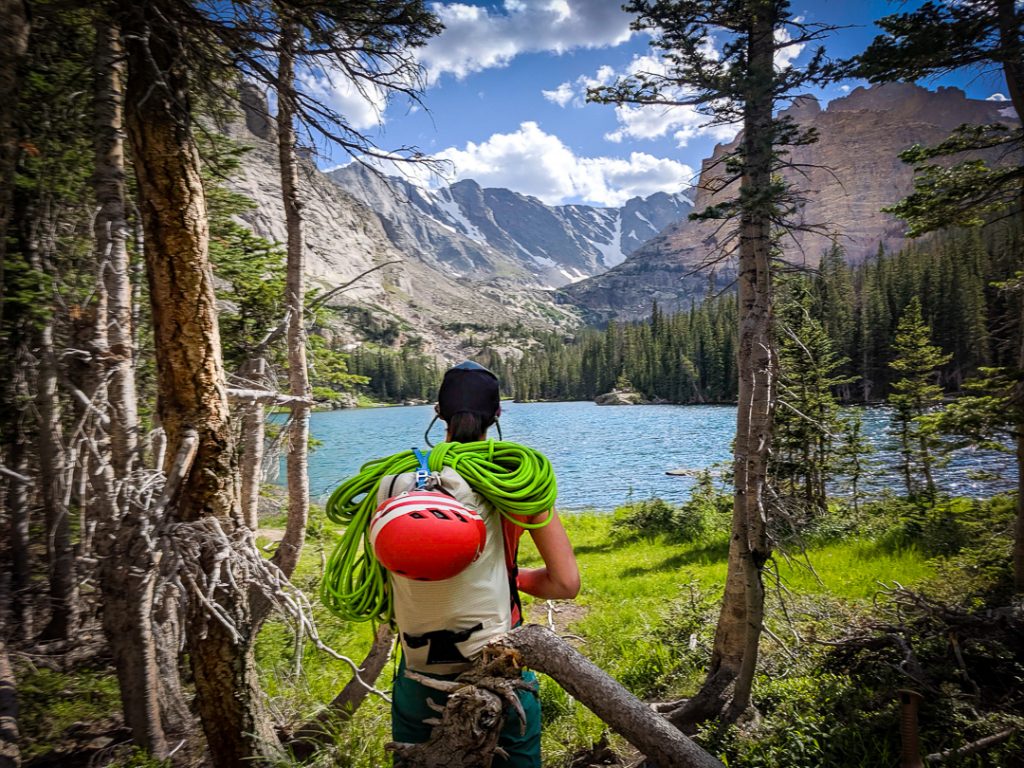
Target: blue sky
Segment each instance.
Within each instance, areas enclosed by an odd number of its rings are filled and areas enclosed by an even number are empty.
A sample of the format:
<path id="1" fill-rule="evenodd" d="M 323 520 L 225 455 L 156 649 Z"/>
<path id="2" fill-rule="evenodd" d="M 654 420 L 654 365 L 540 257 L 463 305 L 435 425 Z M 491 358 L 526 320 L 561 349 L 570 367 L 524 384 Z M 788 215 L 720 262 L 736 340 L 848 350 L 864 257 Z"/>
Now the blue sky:
<path id="1" fill-rule="evenodd" d="M 648 37 L 629 31 L 630 16 L 621 10 L 619 0 L 505 0 L 501 2 L 433 3 L 447 29 L 416 54 L 429 75 L 421 109 L 398 100 L 376 109 L 350 92 L 326 91 L 324 95 L 384 150 L 411 145 L 451 163 L 447 178 L 422 180 L 432 185 L 466 178 L 536 196 L 549 204 L 585 202 L 596 205 L 619 205 L 631 196 L 685 189 L 717 142 L 730 139 L 735 129 L 703 126 L 705 119 L 683 108 L 628 108 L 583 103 L 586 82 L 605 82 L 638 66 L 650 67 Z M 842 26 L 824 42 L 830 56 L 845 57 L 861 51 L 879 31 L 873 20 L 921 3 L 841 0 L 798 0 L 792 4 L 793 17 Z M 924 86 L 957 85 L 974 98 L 986 98 L 1004 89 L 1000 77 L 967 72 L 947 76 Z M 840 97 L 861 82 L 837 83 L 818 95 L 823 102 Z M 347 160 L 326 150 L 320 165 L 331 168 Z M 798 67 L 811 53 L 805 48 L 791 63 Z"/>

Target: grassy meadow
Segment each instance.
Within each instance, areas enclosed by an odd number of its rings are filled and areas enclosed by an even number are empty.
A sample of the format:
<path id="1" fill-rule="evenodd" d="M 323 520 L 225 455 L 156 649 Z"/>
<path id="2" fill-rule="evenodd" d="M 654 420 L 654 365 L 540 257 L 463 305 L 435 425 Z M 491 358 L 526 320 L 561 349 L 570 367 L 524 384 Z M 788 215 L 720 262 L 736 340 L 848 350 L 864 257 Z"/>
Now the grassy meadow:
<path id="1" fill-rule="evenodd" d="M 854 512 L 838 508 L 828 520 L 812 521 L 797 537 L 782 537 L 768 576 L 768 623 L 754 695 L 760 718 L 723 730 L 707 728 L 695 737 L 730 766 L 897 766 L 899 759 L 897 689 L 914 683 L 900 672 L 900 654 L 881 646 L 854 651 L 833 646 L 839 638 L 871 634 L 870 622 L 895 620 L 888 592 L 900 584 L 958 605 L 989 605 L 1006 585 L 1011 499 L 947 501 L 927 511 L 893 498 Z M 728 505 L 719 498 L 678 508 L 633 506 L 613 514 L 593 512 L 563 516 L 581 567 L 583 586 L 577 601 L 549 603 L 524 596 L 527 620 L 553 626 L 605 670 L 643 700 L 669 700 L 696 692 L 709 657 L 722 586 L 726 575 Z M 258 637 L 257 656 L 274 717 L 285 730 L 304 722 L 351 679 L 348 665 L 316 650 L 308 640 L 297 645 L 291 626 L 272 620 Z M 23 682 L 23 727 L 37 745 L 28 756 L 40 755 L 85 721 L 103 721 L 119 711 L 116 682 L 108 670 L 82 670 L 66 676 L 40 668 Z M 955 671 L 946 674 L 944 642 L 916 629 L 907 635 L 920 647 L 918 659 L 936 679 L 936 693 L 927 693 L 921 716 L 924 749 L 948 748 L 1022 720 L 1019 715 L 959 695 Z M 605 731 L 602 723 L 549 679 L 541 678 L 545 766 L 571 766 L 574 752 L 591 746 Z M 372 626 L 337 621 L 314 600 L 323 561 L 336 536 L 320 514 L 315 515 L 295 582 L 312 598 L 321 638 L 328 646 L 358 662 L 370 646 Z M 335 745 L 317 756 L 315 765 L 381 766 L 391 764 L 383 747 L 389 739 L 389 707 L 380 697 L 370 695 L 351 722 L 334 724 Z M 1020 674 L 1019 650 L 973 646 L 962 640 L 968 666 L 998 657 L 1009 675 Z M 952 765 L 1020 765 L 1004 757 L 1022 749 L 1019 735 L 1000 748 Z M 528 535 L 524 537 L 520 560 L 526 567 L 539 561 Z M 396 666 L 391 662 L 376 685 L 386 693 Z M 611 746 L 627 758 L 631 748 L 612 734 Z M 119 757 L 121 765 L 145 765 Z"/>

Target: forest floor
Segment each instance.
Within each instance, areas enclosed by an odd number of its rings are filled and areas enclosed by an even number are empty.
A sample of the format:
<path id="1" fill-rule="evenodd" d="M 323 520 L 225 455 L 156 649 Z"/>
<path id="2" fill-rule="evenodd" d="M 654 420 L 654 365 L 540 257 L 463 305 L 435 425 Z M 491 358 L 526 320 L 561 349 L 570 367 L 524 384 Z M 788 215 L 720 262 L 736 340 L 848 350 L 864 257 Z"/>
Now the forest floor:
<path id="1" fill-rule="evenodd" d="M 804 549 L 790 543 L 778 551 L 768 573 L 768 622 L 754 694 L 761 716 L 756 727 L 699 732 L 698 740 L 733 766 L 885 766 L 899 761 L 899 715 L 895 690 L 914 683 L 899 671 L 903 651 L 889 653 L 882 642 L 865 650 L 837 648 L 832 644 L 853 637 L 868 637 L 878 621 L 891 622 L 895 613 L 887 606 L 902 587 L 919 587 L 937 600 L 958 600 L 979 610 L 992 609 L 1006 574 L 1005 532 L 1013 510 L 1010 501 L 953 503 L 925 514 L 893 499 L 851 523 L 847 518 L 823 520 L 804 538 Z M 727 536 L 721 526 L 694 541 L 677 541 L 663 535 L 624 537 L 608 513 L 565 514 L 565 524 L 580 563 L 583 587 L 576 601 L 540 601 L 524 596 L 526 620 L 553 626 L 587 656 L 643 700 L 668 700 L 691 694 L 698 688 L 709 657 L 726 568 Z M 28 766 L 85 765 L 73 754 L 88 755 L 90 765 L 143 765 L 124 760 L 116 681 L 108 667 L 99 661 L 70 671 L 50 670 L 15 658 L 23 702 L 22 725 Z M 921 713 L 924 748 L 947 748 L 1023 722 L 1010 706 L 1019 706 L 1019 692 L 988 696 L 981 664 L 1003 664 L 999 675 L 1010 681 L 1024 672 L 1023 650 L 1010 647 L 985 650 L 983 641 L 961 634 L 964 668 L 945 681 L 940 662 L 949 655 L 943 628 L 925 636 L 910 630 L 903 635 L 934 682 Z M 286 730 L 308 719 L 349 681 L 349 666 L 318 651 L 308 641 L 297 646 L 290 625 L 271 620 L 258 638 L 257 653 L 262 681 L 278 725 Z M 541 677 L 544 765 L 576 768 L 597 763 L 579 756 L 607 735 L 605 725 L 549 679 Z M 364 657 L 373 635 L 371 625 L 346 623 L 331 616 L 315 599 L 322 566 L 336 536 L 320 515 L 316 515 L 294 580 L 311 597 L 320 634 L 327 645 L 357 661 Z M 389 704 L 371 694 L 351 722 L 336 725 L 335 744 L 315 764 L 374 768 L 391 763 L 383 747 L 389 740 Z M 1002 756 L 1024 751 L 1019 736 L 996 751 L 956 765 L 1022 765 Z M 603 765 L 628 764 L 631 748 L 612 734 Z M 268 550 L 279 536 L 278 520 L 268 520 L 259 542 Z M 540 561 L 527 535 L 519 559 L 527 567 Z M 388 691 L 395 667 L 391 662 L 376 685 Z M 965 689 L 980 684 L 983 694 L 949 692 L 959 679 Z"/>

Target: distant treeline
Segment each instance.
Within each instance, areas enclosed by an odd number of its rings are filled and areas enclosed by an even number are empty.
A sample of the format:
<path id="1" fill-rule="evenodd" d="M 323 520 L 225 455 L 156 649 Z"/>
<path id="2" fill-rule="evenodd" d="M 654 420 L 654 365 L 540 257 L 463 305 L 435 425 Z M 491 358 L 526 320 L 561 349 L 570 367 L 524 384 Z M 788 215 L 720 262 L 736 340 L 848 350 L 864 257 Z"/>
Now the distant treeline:
<path id="1" fill-rule="evenodd" d="M 939 382 L 946 391 L 958 391 L 964 380 L 985 365 L 1014 365 L 1021 308 L 1020 273 L 1022 262 L 1020 232 L 1006 226 L 946 233 L 892 254 L 882 252 L 862 265 L 848 266 L 839 247 L 825 254 L 817 272 L 792 277 L 789 282 L 804 281 L 811 295 L 810 312 L 824 324 L 836 353 L 846 360 L 836 373 L 853 379 L 836 393 L 845 401 L 873 401 L 886 397 L 892 379 L 891 354 L 897 323 L 912 298 L 919 296 L 924 318 L 932 330 L 932 341 L 953 357 L 939 372 Z M 629 385 L 649 398 L 681 403 L 726 402 L 736 399 L 736 298 L 731 294 L 710 299 L 686 311 L 667 316 L 656 304 L 649 319 L 630 324 L 611 323 L 602 331 L 588 328 L 570 339 L 558 334 L 543 336 L 537 347 L 515 362 L 486 349 L 479 357 L 500 373 L 508 394 L 518 399 L 591 399 L 619 385 Z M 785 300 L 785 280 L 778 299 Z"/>
<path id="2" fill-rule="evenodd" d="M 348 369 L 353 374 L 366 377 L 370 380 L 360 388 L 375 400 L 385 401 L 424 400 L 432 401 L 435 397 L 440 383 L 442 371 L 435 358 L 418 351 L 405 348 L 399 351 L 379 347 L 375 348 L 358 348 L 352 351 L 348 359 Z"/>

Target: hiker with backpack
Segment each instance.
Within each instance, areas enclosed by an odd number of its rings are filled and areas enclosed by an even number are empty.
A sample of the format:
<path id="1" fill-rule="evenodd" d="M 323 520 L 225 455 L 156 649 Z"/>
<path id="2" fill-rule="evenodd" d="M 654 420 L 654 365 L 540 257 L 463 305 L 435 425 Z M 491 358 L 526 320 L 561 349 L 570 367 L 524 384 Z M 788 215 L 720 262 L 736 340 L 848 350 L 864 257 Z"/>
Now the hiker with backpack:
<path id="1" fill-rule="evenodd" d="M 403 650 L 393 689 L 392 732 L 394 742 L 421 743 L 429 739 L 432 727 L 424 721 L 438 716 L 427 702 L 444 703 L 444 695 L 404 675 L 406 670 L 449 681 L 470 668 L 486 644 L 523 622 L 519 591 L 543 599 L 572 599 L 580 588 L 579 572 L 569 539 L 554 509 L 555 481 L 549 462 L 541 453 L 515 443 L 487 440 L 488 429 L 496 425 L 500 439 L 498 378 L 482 365 L 467 361 L 446 371 L 439 391 L 435 417 L 446 424 L 446 440 L 426 454 L 416 450 L 364 465 L 361 475 L 339 488 L 328 503 L 328 516 L 366 530 L 366 541 L 386 578 L 379 601 L 370 598 L 365 579 L 376 571 L 363 546 L 357 554 L 355 533 L 340 543 L 328 566 L 322 597 L 327 606 L 343 617 L 393 617 Z M 507 711 L 493 766 L 540 768 L 540 708 L 534 673 L 524 670 L 523 680 L 533 684 L 518 692 L 526 723 L 512 710 Z M 528 531 L 544 564 L 540 567 L 519 569 L 517 562 L 519 540 Z M 369 504 L 376 507 L 367 519 Z"/>

